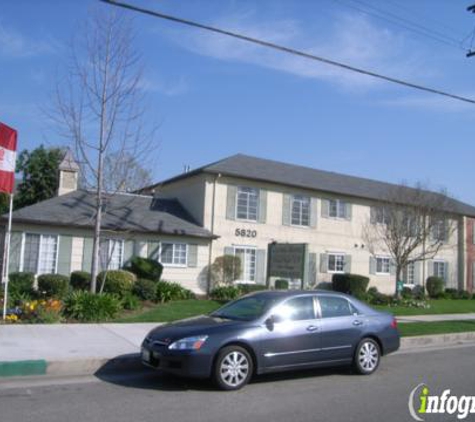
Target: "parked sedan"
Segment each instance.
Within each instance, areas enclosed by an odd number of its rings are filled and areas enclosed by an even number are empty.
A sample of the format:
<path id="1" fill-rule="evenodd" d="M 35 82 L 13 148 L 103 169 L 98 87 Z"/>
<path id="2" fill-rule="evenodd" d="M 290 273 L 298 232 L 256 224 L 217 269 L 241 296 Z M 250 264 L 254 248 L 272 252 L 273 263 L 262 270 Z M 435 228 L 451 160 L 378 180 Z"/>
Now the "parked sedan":
<path id="1" fill-rule="evenodd" d="M 207 316 L 200 316 L 157 327 L 148 334 L 142 344 L 141 356 L 144 364 L 163 371 L 179 375 L 202 378 L 212 378 L 221 389 L 234 391 L 244 386 L 254 374 L 327 366 L 352 364 L 359 374 L 369 375 L 378 368 L 381 356 L 395 351 L 399 348 L 400 340 L 395 318 L 390 314 L 379 312 L 350 296 L 328 291 L 266 291 L 252 294 L 231 302 Z"/>

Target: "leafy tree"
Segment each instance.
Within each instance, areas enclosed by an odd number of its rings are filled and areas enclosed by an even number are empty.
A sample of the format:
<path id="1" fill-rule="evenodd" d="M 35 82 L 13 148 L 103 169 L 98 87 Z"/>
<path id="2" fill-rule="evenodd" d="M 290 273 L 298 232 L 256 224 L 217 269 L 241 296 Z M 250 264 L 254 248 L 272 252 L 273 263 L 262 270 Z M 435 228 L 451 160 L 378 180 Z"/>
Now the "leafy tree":
<path id="1" fill-rule="evenodd" d="M 238 256 L 228 255 L 222 255 L 224 256 L 217 257 L 211 267 L 211 273 L 214 286 L 215 285 L 229 285 L 233 283 L 233 281 L 238 280 L 241 275 L 241 260 Z"/>
<path id="2" fill-rule="evenodd" d="M 15 209 L 24 207 L 50 198 L 56 195 L 58 187 L 58 167 L 65 152 L 59 148 L 46 148 L 42 145 L 32 151 L 24 150 L 19 154 L 16 171 L 22 174 L 21 181 L 16 192 L 14 207 Z"/>

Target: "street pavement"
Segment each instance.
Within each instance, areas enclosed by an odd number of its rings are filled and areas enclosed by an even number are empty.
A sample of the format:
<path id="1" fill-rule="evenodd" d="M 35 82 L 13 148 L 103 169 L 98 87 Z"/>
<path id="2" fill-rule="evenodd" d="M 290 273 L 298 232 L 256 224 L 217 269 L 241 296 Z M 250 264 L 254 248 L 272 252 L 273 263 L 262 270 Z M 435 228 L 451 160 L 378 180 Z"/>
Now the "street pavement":
<path id="1" fill-rule="evenodd" d="M 429 349 L 414 352 L 399 352 L 384 358 L 378 371 L 371 376 L 355 376 L 347 368 L 318 370 L 286 374 L 261 376 L 238 392 L 219 392 L 208 382 L 166 377 L 148 370 L 131 377 L 88 377 L 64 379 L 51 379 L 44 377 L 8 381 L 0 384 L 0 420 L 26 422 L 77 422 L 90 421 L 113 422 L 139 422 L 143 421 L 166 422 L 208 422 L 212 421 L 241 422 L 360 421 L 364 422 L 381 421 L 387 422 L 412 420 L 407 408 L 410 391 L 420 383 L 426 383 L 433 394 L 441 394 L 444 389 L 450 389 L 452 394 L 475 396 L 475 346 L 466 345 L 439 350 Z M 424 421 L 457 420 L 456 416 L 426 415 Z M 465 420 L 473 420 L 473 416 Z"/>

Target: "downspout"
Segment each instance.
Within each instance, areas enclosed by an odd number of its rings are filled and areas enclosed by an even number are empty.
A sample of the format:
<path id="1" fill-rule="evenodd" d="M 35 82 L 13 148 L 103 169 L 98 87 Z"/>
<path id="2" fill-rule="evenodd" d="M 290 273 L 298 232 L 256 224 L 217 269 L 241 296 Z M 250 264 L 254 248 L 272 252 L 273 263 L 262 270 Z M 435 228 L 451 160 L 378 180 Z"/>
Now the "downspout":
<path id="1" fill-rule="evenodd" d="M 211 225 L 210 229 L 212 236 L 209 247 L 208 267 L 207 276 L 207 295 L 209 296 L 211 289 L 211 282 L 212 284 L 211 275 L 212 258 L 213 248 L 214 235 L 215 221 L 215 214 L 216 192 L 216 185 L 217 179 L 221 177 L 220 173 L 214 176 L 213 185 L 212 207 L 211 212 Z"/>

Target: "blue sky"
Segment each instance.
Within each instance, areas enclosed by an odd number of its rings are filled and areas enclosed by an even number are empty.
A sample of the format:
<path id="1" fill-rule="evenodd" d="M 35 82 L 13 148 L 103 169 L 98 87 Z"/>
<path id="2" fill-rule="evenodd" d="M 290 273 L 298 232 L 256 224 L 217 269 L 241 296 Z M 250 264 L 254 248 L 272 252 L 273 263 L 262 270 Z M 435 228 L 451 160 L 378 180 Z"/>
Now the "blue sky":
<path id="1" fill-rule="evenodd" d="M 475 107 L 397 86 L 223 37 L 136 14 L 134 19 L 137 31 L 136 48 L 143 54 L 145 69 L 143 86 L 148 102 L 147 119 L 161 124 L 153 152 L 153 177 L 157 181 L 181 172 L 184 164 L 196 167 L 236 153 L 242 153 L 391 182 L 426 183 L 435 188 L 444 187 L 458 199 L 475 205 Z M 129 0 L 133 3 L 255 36 L 396 77 L 475 98 L 475 58 L 466 58 L 460 43 L 475 28 L 475 15 L 465 11 L 470 1 L 348 0 L 289 1 L 199 0 Z M 108 7 L 92 0 L 20 0 L 2 2 L 0 13 L 0 120 L 18 129 L 20 148 L 33 148 L 39 144 L 60 145 L 64 142 L 40 109 L 48 107 L 57 76 L 63 71 L 70 39 L 92 7 Z M 443 34 L 450 45 L 407 30 L 407 19 Z M 386 17 L 398 16 L 397 25 L 361 11 L 375 12 L 375 8 L 385 9 Z M 470 36 L 463 45 L 470 46 Z"/>

